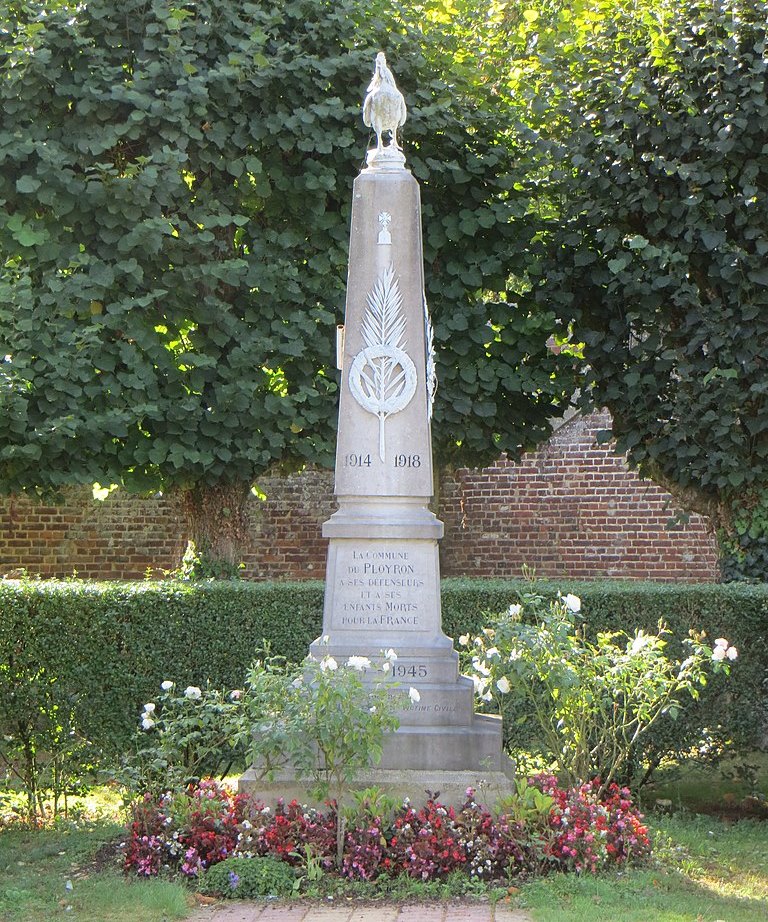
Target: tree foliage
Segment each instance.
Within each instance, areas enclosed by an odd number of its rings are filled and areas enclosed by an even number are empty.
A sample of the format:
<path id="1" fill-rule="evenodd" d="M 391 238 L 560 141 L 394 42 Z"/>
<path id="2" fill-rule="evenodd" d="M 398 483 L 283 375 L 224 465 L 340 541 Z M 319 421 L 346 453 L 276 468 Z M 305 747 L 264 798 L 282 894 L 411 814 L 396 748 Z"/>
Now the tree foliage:
<path id="1" fill-rule="evenodd" d="M 238 511 L 250 484 L 269 467 L 331 462 L 335 440 L 337 375 L 333 358 L 334 326 L 342 320 L 352 182 L 367 147 L 359 109 L 376 51 L 386 49 L 410 109 L 405 135 L 409 165 L 422 184 L 428 297 L 434 317 L 441 385 L 434 419 L 439 459 L 478 464 L 505 450 L 515 455 L 548 435 L 550 418 L 566 406 L 570 385 L 554 377 L 558 361 L 544 349 L 553 317 L 524 301 L 529 242 L 535 231 L 528 207 L 526 153 L 530 146 L 467 49 L 460 31 L 438 4 L 410 5 L 396 14 L 387 4 L 357 0 L 289 0 L 285 4 L 150 0 L 92 1 L 79 5 L 7 4 L 0 63 L 0 355 L 0 490 L 54 491 L 69 483 L 116 483 L 135 491 L 177 488 L 191 497 L 192 516 L 214 515 L 210 505 L 230 509 L 230 531 L 237 533 Z"/>
<path id="2" fill-rule="evenodd" d="M 678 10 L 641 27 L 621 16 L 589 40 L 576 65 L 558 71 L 563 88 L 553 118 L 562 134 L 551 147 L 553 194 L 559 197 L 560 209 L 540 297 L 548 307 L 555 307 L 566 335 L 585 344 L 585 402 L 609 407 L 618 451 L 627 452 L 631 463 L 676 494 L 685 508 L 705 512 L 719 531 L 725 576 L 768 577 L 768 269 L 768 106 L 767 3 L 721 0 L 713 4 L 689 0 Z"/>

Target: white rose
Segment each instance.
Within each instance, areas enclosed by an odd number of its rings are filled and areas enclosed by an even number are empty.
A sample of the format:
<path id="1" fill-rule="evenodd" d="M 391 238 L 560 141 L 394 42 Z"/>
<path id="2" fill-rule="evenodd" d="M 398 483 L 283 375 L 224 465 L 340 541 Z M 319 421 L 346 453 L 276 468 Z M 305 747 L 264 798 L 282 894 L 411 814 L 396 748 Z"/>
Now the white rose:
<path id="1" fill-rule="evenodd" d="M 362 656 L 350 656 L 347 661 L 346 665 L 358 671 L 363 671 L 371 666 L 371 662 L 369 658 Z"/>
<path id="2" fill-rule="evenodd" d="M 150 730 L 155 725 L 155 721 L 150 717 L 144 717 L 142 720 L 141 725 L 144 730 Z"/>
<path id="3" fill-rule="evenodd" d="M 578 613 L 581 609 L 581 601 L 579 597 L 569 593 L 563 599 L 564 604 L 568 610 L 574 613 Z"/>
<path id="4" fill-rule="evenodd" d="M 728 659 L 732 661 L 737 659 L 738 655 L 737 647 L 730 646 L 726 651 L 726 655 Z"/>
<path id="5" fill-rule="evenodd" d="M 174 684 L 171 680 L 166 680 L 162 682 L 160 687 L 163 691 L 167 691 L 173 688 Z"/>
<path id="6" fill-rule="evenodd" d="M 393 648 L 390 648 L 384 652 L 384 656 L 387 661 L 393 662 L 397 660 L 398 656 Z"/>
<path id="7" fill-rule="evenodd" d="M 643 631 L 639 631 L 638 634 L 633 641 L 630 648 L 630 654 L 635 655 L 651 642 L 651 638 L 643 633 Z"/>
<path id="8" fill-rule="evenodd" d="M 508 609 L 508 616 L 511 618 L 515 618 L 519 617 L 522 611 L 522 604 L 511 604 Z"/>
<path id="9" fill-rule="evenodd" d="M 184 694 L 187 699 L 193 700 L 197 700 L 201 698 L 202 692 L 200 688 L 195 686 L 188 686 L 185 690 Z"/>
<path id="10" fill-rule="evenodd" d="M 153 703 L 147 703 L 143 705 L 144 713 L 151 714 L 155 711 L 156 705 Z"/>
<path id="11" fill-rule="evenodd" d="M 459 644 L 462 646 L 467 646 L 469 643 L 469 636 L 468 634 L 464 634 L 459 637 Z"/>
<path id="12" fill-rule="evenodd" d="M 411 703 L 417 703 L 421 700 L 421 696 L 418 690 L 414 687 L 410 687 L 408 692 Z"/>
<path id="13" fill-rule="evenodd" d="M 499 691 L 505 694 L 509 692 L 511 688 L 510 681 L 505 677 L 503 677 L 498 680 L 496 684 Z"/>
<path id="14" fill-rule="evenodd" d="M 498 649 L 494 646 L 486 650 L 486 659 L 490 659 L 495 656 L 499 655 Z"/>
<path id="15" fill-rule="evenodd" d="M 331 672 L 338 670 L 338 664 L 334 658 L 330 656 L 325 656 L 320 664 L 320 668 L 322 672 L 330 671 Z"/>
<path id="16" fill-rule="evenodd" d="M 478 658 L 474 658 L 472 662 L 475 669 L 480 673 L 485 676 L 489 676 L 491 671 L 489 666 L 483 661 Z"/>

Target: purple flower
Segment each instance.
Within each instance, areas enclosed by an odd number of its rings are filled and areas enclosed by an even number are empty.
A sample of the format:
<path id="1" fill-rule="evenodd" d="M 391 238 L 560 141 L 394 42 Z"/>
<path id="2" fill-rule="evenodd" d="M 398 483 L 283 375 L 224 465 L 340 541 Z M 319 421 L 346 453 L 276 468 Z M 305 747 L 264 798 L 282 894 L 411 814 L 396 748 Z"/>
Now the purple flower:
<path id="1" fill-rule="evenodd" d="M 229 884 L 231 889 L 234 890 L 238 886 L 240 877 L 233 871 L 230 871 L 228 876 L 229 878 Z"/>

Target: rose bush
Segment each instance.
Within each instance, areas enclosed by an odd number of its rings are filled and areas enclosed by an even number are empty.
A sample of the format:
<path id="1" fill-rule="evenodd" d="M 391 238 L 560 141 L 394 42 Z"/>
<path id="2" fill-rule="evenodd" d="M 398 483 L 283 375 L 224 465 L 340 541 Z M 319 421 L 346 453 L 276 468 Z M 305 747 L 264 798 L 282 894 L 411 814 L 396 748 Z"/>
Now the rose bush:
<path id="1" fill-rule="evenodd" d="M 189 685 L 182 691 L 170 680 L 162 681 L 157 701 L 146 702 L 141 710 L 135 748 L 117 777 L 135 792 L 160 794 L 168 788 L 181 789 L 205 776 L 225 777 L 230 771 L 252 765 L 265 777 L 289 763 L 301 778 L 308 780 L 319 798 L 330 796 L 340 800 L 353 773 L 379 761 L 384 735 L 398 727 L 397 710 L 404 706 L 399 697 L 390 693 L 397 685 L 388 678 L 396 652 L 388 649 L 378 667 L 366 656 L 351 656 L 339 665 L 329 654 L 318 661 L 309 657 L 297 667 L 267 653 L 252 664 L 243 688 L 229 691 Z M 410 688 L 410 701 L 418 700 L 418 691 Z M 365 672 L 375 673 L 374 681 L 366 681 Z"/>
<path id="2" fill-rule="evenodd" d="M 654 633 L 639 630 L 630 635 L 622 631 L 599 632 L 593 641 L 586 635 L 579 597 L 569 594 L 549 602 L 530 592 L 505 612 L 487 616 L 487 625 L 473 638 L 461 636 L 463 670 L 472 677 L 482 707 L 501 711 L 508 729 L 528 720 L 535 724 L 543 755 L 552 762 L 573 786 L 600 776 L 600 794 L 605 795 L 614 781 L 629 778 L 640 763 L 640 744 L 653 725 L 664 719 L 674 719 L 681 713 L 685 697 L 696 699 L 711 673 L 728 673 L 738 651 L 723 638 L 716 639 L 714 649 L 706 644 L 704 635 L 693 632 L 684 642 L 688 655 L 681 660 L 669 658 L 665 649 L 670 633 L 661 621 Z"/>

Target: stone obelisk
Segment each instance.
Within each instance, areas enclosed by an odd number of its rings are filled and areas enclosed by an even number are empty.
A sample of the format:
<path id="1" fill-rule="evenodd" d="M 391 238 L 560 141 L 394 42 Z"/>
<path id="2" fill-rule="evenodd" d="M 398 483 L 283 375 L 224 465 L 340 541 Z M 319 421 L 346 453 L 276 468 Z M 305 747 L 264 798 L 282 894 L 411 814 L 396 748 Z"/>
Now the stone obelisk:
<path id="1" fill-rule="evenodd" d="M 406 692 L 414 687 L 420 699 L 400 713 L 401 728 L 387 739 L 380 767 L 365 782 L 387 786 L 387 780 L 414 784 L 418 796 L 426 786 L 461 789 L 481 776 L 503 788 L 512 765 L 502 751 L 500 718 L 474 714 L 472 681 L 458 673 L 458 657 L 451 640 L 442 632 L 438 544 L 444 526 L 427 507 L 433 491 L 430 415 L 436 387 L 431 328 L 424 292 L 420 192 L 397 142 L 397 131 L 405 120 L 407 110 L 383 55 L 379 53 L 364 109 L 364 121 L 376 132 L 377 146 L 367 154 L 367 166 L 354 182 L 345 322 L 341 360 L 341 389 L 335 483 L 338 511 L 324 524 L 323 533 L 329 540 L 322 638 L 313 643 L 309 652 L 318 659 L 330 654 L 341 663 L 350 655 L 364 655 L 380 663 L 382 651 L 393 649 L 397 654 L 392 677 Z"/>

